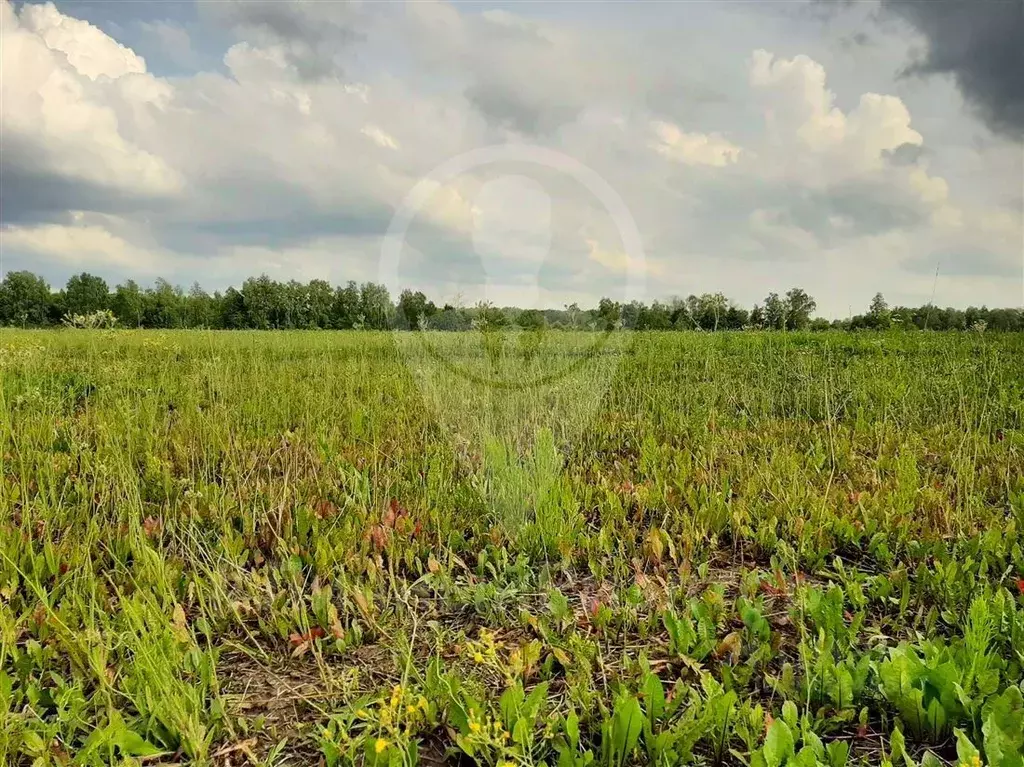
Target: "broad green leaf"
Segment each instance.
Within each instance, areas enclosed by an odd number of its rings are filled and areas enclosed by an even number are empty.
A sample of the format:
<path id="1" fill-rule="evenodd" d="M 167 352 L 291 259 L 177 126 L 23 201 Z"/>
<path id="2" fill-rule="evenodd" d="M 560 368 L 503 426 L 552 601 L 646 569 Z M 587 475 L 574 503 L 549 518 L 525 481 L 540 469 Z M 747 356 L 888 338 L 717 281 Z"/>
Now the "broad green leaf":
<path id="1" fill-rule="evenodd" d="M 762 751 L 764 755 L 767 767 L 781 767 L 790 758 L 794 756 L 795 750 L 794 739 L 789 727 L 783 720 L 775 720 L 768 731 Z"/>
<path id="2" fill-rule="evenodd" d="M 613 717 L 612 733 L 613 753 L 613 762 L 617 765 L 623 764 L 636 747 L 643 725 L 643 714 L 640 706 L 636 698 L 630 697 L 622 699 L 617 703 Z"/>
<path id="3" fill-rule="evenodd" d="M 976 757 L 980 757 L 980 753 L 977 748 L 973 745 L 964 732 L 957 727 L 954 731 L 956 739 L 956 744 L 958 758 L 960 762 L 971 765 Z"/>
<path id="4" fill-rule="evenodd" d="M 570 712 L 565 721 L 565 730 L 568 740 L 570 746 L 574 751 L 578 748 L 580 735 L 579 730 L 579 720 L 575 712 Z"/>

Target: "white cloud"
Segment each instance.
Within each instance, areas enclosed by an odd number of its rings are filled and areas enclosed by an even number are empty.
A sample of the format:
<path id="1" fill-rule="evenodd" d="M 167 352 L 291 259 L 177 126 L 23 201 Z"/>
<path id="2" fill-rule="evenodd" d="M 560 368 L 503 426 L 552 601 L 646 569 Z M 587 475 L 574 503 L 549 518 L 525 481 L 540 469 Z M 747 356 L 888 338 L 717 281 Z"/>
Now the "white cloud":
<path id="1" fill-rule="evenodd" d="M 661 121 L 654 121 L 651 126 L 656 137 L 651 143 L 652 149 L 671 160 L 689 165 L 703 165 L 717 167 L 722 167 L 735 163 L 739 160 L 742 150 L 718 134 L 686 133 L 674 124 Z"/>
<path id="2" fill-rule="evenodd" d="M 361 129 L 361 133 L 369 138 L 376 144 L 381 147 L 393 150 L 397 150 L 399 146 L 398 142 L 390 135 L 378 127 L 371 125 L 366 125 Z"/>
<path id="3" fill-rule="evenodd" d="M 874 290 L 917 280 L 921 264 L 939 254 L 962 271 L 987 272 L 993 295 L 1000 295 L 1012 260 L 1020 261 L 1021 221 L 995 194 L 973 199 L 991 173 L 965 137 L 957 155 L 977 175 L 972 188 L 950 171 L 950 148 L 934 140 L 936 114 L 922 116 L 906 88 L 884 96 L 885 81 L 860 83 L 836 74 L 836 59 L 776 55 L 754 47 L 775 42 L 754 28 L 749 45 L 724 49 L 712 69 L 729 77 L 664 88 L 682 72 L 700 76 L 685 48 L 653 45 L 631 28 L 529 17 L 529 10 L 480 12 L 447 3 L 413 3 L 400 12 L 378 3 L 359 11 L 333 3 L 209 7 L 202 13 L 225 14 L 240 38 L 222 52 L 225 69 L 166 79 L 147 71 L 144 58 L 96 28 L 49 5 L 13 7 L 2 0 L 2 67 L 20 76 L 3 78 L 4 255 L 7 268 L 17 258 L 88 268 L 235 283 L 262 269 L 281 277 L 374 278 L 382 235 L 404 196 L 437 166 L 470 150 L 505 141 L 541 145 L 579 160 L 603 178 L 626 203 L 645 243 L 652 298 L 720 288 L 749 303 L 791 281 L 816 285 L 823 309 L 835 312 L 854 270 L 870 264 Z M 606 211 L 582 185 L 545 167 L 481 167 L 438 185 L 417 219 L 424 288 L 453 282 L 451 263 L 474 260 L 480 189 L 509 174 L 526 174 L 550 194 L 550 251 L 542 266 L 567 296 L 580 284 L 596 296 L 614 293 L 631 267 Z M 527 229 L 540 215 L 528 199 L 508 199 L 499 217 L 506 229 Z M 188 32 L 153 21 L 148 37 L 184 48 Z M 720 100 L 689 102 L 686 94 L 720 91 Z M 364 36 L 372 57 L 352 53 Z"/>
<path id="4" fill-rule="evenodd" d="M 145 74 L 144 61 L 91 25 L 63 15 L 51 5 L 23 5 L 19 17 L 5 0 L 0 5 L 0 60 L 7 76 L 0 79 L 0 96 L 4 105 L 2 119 L 7 163 L 19 163 L 28 174 L 46 173 L 128 193 L 166 195 L 180 192 L 184 179 L 163 159 L 124 136 L 119 115 L 155 103 L 169 88 Z"/>
<path id="5" fill-rule="evenodd" d="M 5 248 L 25 251 L 48 260 L 62 262 L 73 268 L 116 268 L 136 270 L 152 274 L 160 262 L 160 254 L 134 244 L 111 232 L 103 226 L 95 223 L 82 223 L 73 225 L 55 224 L 45 224 L 34 226 L 11 226 L 3 229 L 3 241 Z"/>
<path id="6" fill-rule="evenodd" d="M 144 60 L 133 51 L 119 44 L 97 28 L 87 22 L 62 14 L 51 2 L 43 4 L 27 4 L 23 6 L 19 15 L 20 26 L 26 31 L 32 33 L 50 49 L 64 54 L 68 62 L 77 72 L 94 81 L 102 76 L 116 78 L 129 73 L 144 73 L 146 69 Z M 4 24 L 16 23 L 10 14 L 5 13 Z"/>

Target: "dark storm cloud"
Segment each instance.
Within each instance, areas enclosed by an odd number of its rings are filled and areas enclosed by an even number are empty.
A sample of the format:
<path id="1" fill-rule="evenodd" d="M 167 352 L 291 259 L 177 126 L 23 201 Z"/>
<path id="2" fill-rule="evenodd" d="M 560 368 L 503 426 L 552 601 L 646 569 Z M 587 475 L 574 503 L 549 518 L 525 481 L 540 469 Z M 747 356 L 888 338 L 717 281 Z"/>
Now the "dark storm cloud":
<path id="1" fill-rule="evenodd" d="M 883 7 L 909 22 L 928 39 L 927 52 L 907 67 L 905 75 L 949 74 L 953 76 L 965 100 L 975 108 L 992 130 L 1013 137 L 1024 136 L 1024 4 L 1021 0 L 953 0 L 883 0 Z"/>
<path id="2" fill-rule="evenodd" d="M 12 131 L 4 135 L 0 160 L 0 224 L 32 224 L 63 221 L 70 210 L 87 210 L 112 214 L 129 214 L 167 203 L 168 199 L 146 194 L 136 189 L 129 190 L 76 178 L 61 173 L 59 169 L 51 169 L 47 158 L 38 143 Z"/>
<path id="3" fill-rule="evenodd" d="M 905 143 L 891 150 L 884 150 L 882 154 L 891 165 L 900 166 L 907 166 L 916 164 L 927 152 L 923 145 L 919 144 Z"/>
<path id="4" fill-rule="evenodd" d="M 901 265 L 909 271 L 922 274 L 932 274 L 938 269 L 939 275 L 966 277 L 976 276 L 1024 279 L 1024 263 L 1018 258 L 1009 258 L 984 249 L 947 250 L 918 256 L 905 260 Z"/>
<path id="5" fill-rule="evenodd" d="M 914 230 L 927 222 L 930 211 L 926 206 L 908 198 L 890 184 L 878 181 L 851 181 L 833 185 L 825 189 L 809 189 L 796 185 L 771 183 L 747 184 L 740 178 L 707 185 L 696 201 L 696 213 L 686 232 L 687 241 L 695 247 L 714 248 L 721 240 L 721 232 L 746 232 L 752 214 L 757 210 L 767 211 L 774 224 L 802 230 L 813 235 L 822 247 L 832 247 L 858 237 L 879 235 L 896 230 Z M 763 257 L 775 259 L 787 256 L 773 251 Z"/>
<path id="6" fill-rule="evenodd" d="M 304 79 L 313 80 L 341 73 L 343 59 L 353 44 L 365 39 L 360 29 L 360 12 L 357 4 L 344 2 L 248 2 L 244 0 L 231 1 L 202 4 L 204 13 L 221 24 L 234 29 L 245 40 L 263 44 L 277 44 L 283 47 L 286 59 Z"/>
<path id="7" fill-rule="evenodd" d="M 467 100 L 490 124 L 529 134 L 547 133 L 574 119 L 579 112 L 580 106 L 541 100 L 532 100 L 524 95 L 519 88 L 502 83 L 491 81 L 476 83 L 466 88 L 465 95 Z"/>

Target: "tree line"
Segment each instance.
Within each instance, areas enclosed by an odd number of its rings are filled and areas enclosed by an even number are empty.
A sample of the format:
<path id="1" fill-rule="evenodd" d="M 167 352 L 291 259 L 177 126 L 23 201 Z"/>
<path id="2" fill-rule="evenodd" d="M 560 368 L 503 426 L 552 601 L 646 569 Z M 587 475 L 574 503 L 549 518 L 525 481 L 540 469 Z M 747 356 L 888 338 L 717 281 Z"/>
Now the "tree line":
<path id="1" fill-rule="evenodd" d="M 989 329 L 1003 331 L 1024 331 L 1024 313 L 1020 308 L 992 309 L 984 307 L 954 308 L 889 306 L 881 294 L 877 294 L 866 312 L 840 321 L 814 317 L 817 302 L 801 288 L 794 288 L 782 295 L 771 293 L 748 310 L 720 293 L 708 293 L 665 301 L 620 303 L 603 297 L 596 307 L 582 308 L 574 303 L 559 309 L 521 309 L 480 303 L 469 307 L 448 303 L 439 307 L 421 291 L 404 290 L 395 302 L 385 286 L 370 282 L 334 286 L 323 280 L 279 282 L 265 275 L 245 280 L 240 288 L 208 293 L 197 282 L 187 291 L 160 278 L 147 289 L 128 279 L 111 290 L 103 278 L 85 272 L 71 277 L 61 291 L 53 291 L 44 279 L 28 271 L 9 272 L 0 283 L 0 325 L 26 327 L 76 325 L 98 316 L 104 325 L 132 328 L 286 329 L 426 329 L 456 331 L 502 327 L 584 329 L 597 330 L 620 327 L 639 330 L 698 330 L 707 331 L 753 329 L 796 330 L 858 329 L 882 330 L 892 328 L 946 330 Z"/>

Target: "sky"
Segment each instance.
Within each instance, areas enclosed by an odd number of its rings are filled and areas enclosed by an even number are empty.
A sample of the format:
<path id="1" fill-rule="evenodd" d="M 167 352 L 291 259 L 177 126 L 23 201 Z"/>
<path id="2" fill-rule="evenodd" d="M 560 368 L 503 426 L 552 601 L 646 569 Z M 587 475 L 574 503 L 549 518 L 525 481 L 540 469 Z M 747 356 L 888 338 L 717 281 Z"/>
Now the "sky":
<path id="1" fill-rule="evenodd" d="M 263 272 L 278 280 L 371 281 L 423 290 L 436 301 L 550 307 L 595 305 L 599 298 L 656 300 L 719 290 L 745 306 L 798 285 L 815 297 L 823 317 L 863 311 L 878 290 L 895 304 L 1021 306 L 1024 297 L 1024 2 L 888 0 L 857 2 L 441 2 L 100 2 L 16 3 L 0 0 L 0 272 L 29 268 L 57 286 L 83 270 L 114 283 L 129 279 L 222 289 Z"/>

